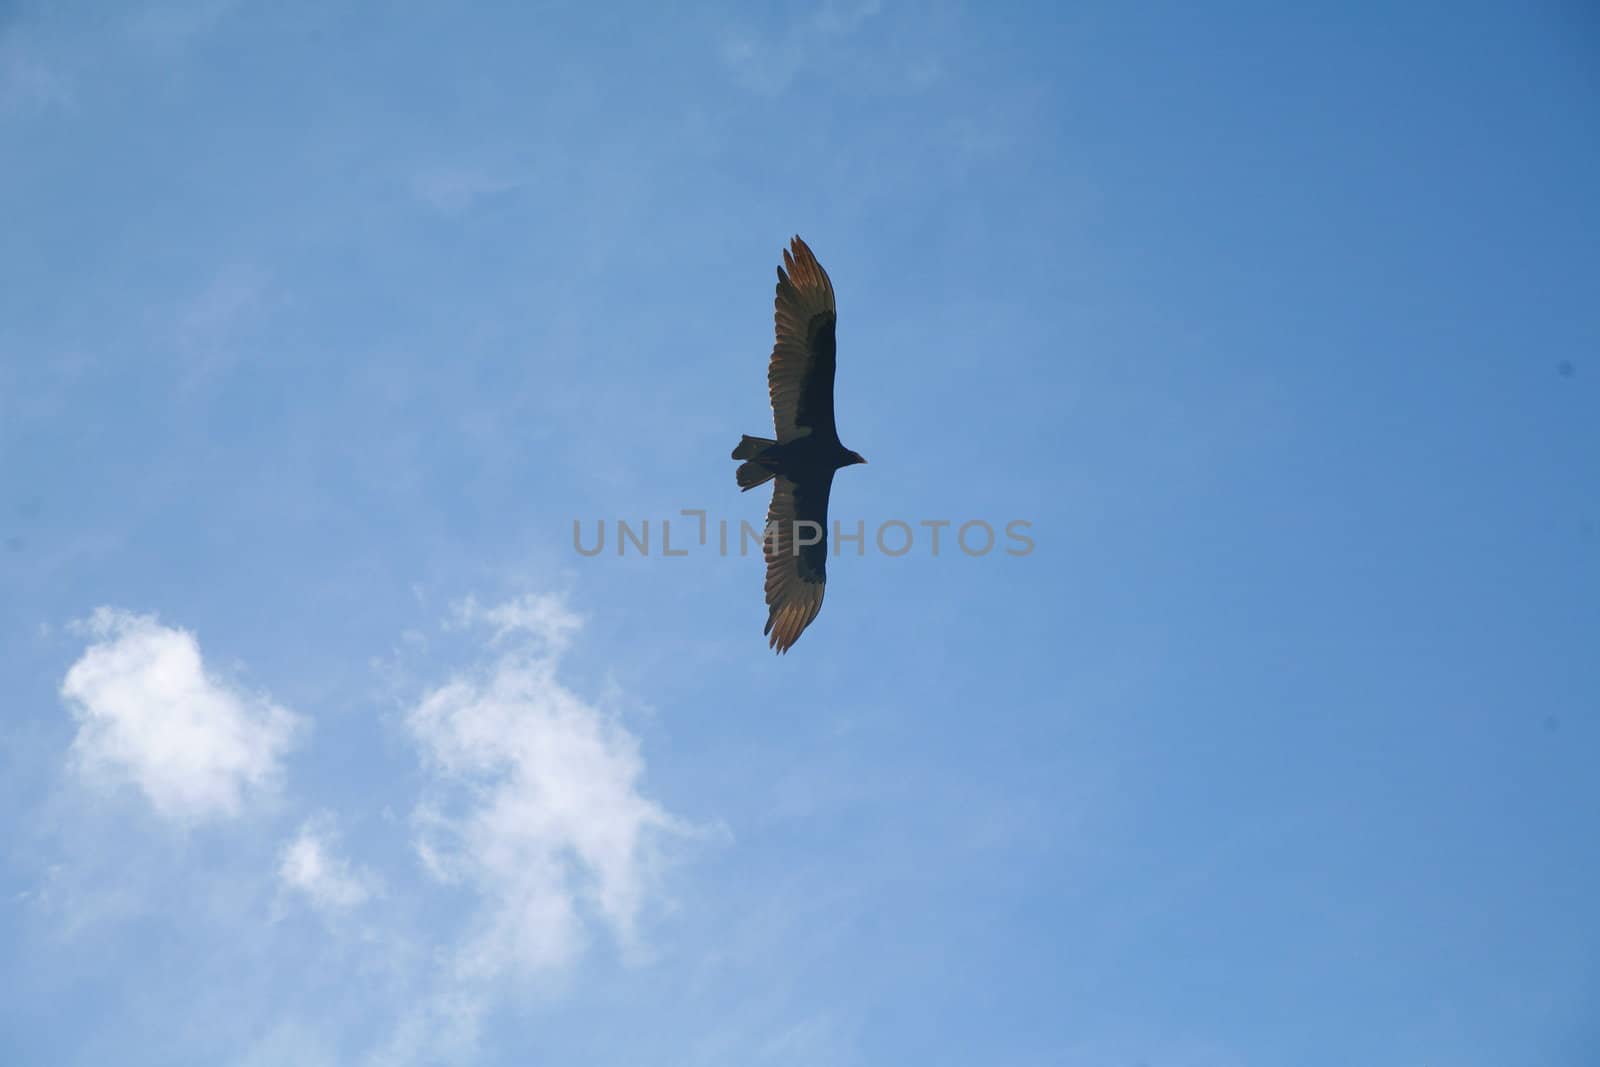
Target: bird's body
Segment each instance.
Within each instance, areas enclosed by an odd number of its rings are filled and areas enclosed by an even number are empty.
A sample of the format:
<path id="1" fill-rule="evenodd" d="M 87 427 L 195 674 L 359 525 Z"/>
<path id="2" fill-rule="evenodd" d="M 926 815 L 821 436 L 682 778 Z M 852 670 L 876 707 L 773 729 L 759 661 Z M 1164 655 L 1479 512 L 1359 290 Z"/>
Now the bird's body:
<path id="1" fill-rule="evenodd" d="M 769 646 L 785 654 L 820 611 L 826 582 L 828 505 L 834 473 L 840 468 L 867 461 L 840 443 L 834 419 L 837 315 L 831 281 L 804 242 L 796 235 L 779 270 L 775 301 L 775 343 L 767 371 L 776 439 L 744 435 L 731 457 L 744 461 L 735 473 L 741 491 L 775 480 L 764 542 Z"/>
<path id="2" fill-rule="evenodd" d="M 848 464 L 852 453 L 835 441 L 827 441 L 813 435 L 807 435 L 784 443 L 761 439 L 764 443 L 758 457 L 758 466 L 769 469 L 776 474 L 783 474 L 795 480 L 822 478 L 831 479 L 833 472 Z"/>

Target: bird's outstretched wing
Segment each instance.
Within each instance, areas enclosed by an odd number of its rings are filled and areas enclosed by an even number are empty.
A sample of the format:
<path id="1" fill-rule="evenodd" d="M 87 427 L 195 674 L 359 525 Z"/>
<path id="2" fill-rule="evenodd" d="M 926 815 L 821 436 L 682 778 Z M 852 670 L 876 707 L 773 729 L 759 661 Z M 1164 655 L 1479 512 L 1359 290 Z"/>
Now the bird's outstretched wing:
<path id="1" fill-rule="evenodd" d="M 820 611 L 825 591 L 827 548 L 827 517 L 832 471 L 823 476 L 798 483 L 781 474 L 775 480 L 764 540 L 764 555 L 767 567 L 765 587 L 769 616 L 764 632 L 769 635 L 769 647 L 785 654 Z"/>
<path id="2" fill-rule="evenodd" d="M 822 439 L 837 441 L 834 413 L 836 303 L 831 281 L 806 244 L 796 235 L 783 255 L 784 267 L 779 267 L 775 299 L 775 342 L 768 369 L 769 389 L 777 441 L 783 443 L 811 434 Z"/>

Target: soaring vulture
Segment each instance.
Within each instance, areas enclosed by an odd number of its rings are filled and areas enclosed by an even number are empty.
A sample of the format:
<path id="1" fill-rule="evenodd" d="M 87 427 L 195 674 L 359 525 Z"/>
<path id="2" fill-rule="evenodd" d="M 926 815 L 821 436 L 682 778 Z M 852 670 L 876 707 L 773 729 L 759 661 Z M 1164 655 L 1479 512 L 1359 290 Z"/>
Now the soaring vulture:
<path id="1" fill-rule="evenodd" d="M 774 651 L 785 654 L 820 611 L 825 591 L 829 494 L 835 471 L 867 460 L 842 445 L 836 431 L 834 405 L 836 305 L 831 281 L 806 244 L 795 235 L 779 269 L 775 300 L 775 342 L 767 371 L 776 440 L 743 435 L 731 458 L 743 461 L 735 473 L 742 492 L 775 480 L 764 539 L 765 593 L 769 614 L 764 631 Z"/>

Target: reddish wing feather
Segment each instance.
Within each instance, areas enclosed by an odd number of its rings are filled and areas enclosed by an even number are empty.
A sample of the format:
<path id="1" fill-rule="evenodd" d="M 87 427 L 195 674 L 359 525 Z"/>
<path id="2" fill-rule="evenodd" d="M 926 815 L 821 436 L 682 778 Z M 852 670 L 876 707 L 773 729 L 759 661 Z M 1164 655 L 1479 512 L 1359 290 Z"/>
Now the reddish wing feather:
<path id="1" fill-rule="evenodd" d="M 776 439 L 782 444 L 810 432 L 833 436 L 832 394 L 835 364 L 834 335 L 836 308 L 832 283 L 806 244 L 796 235 L 784 255 L 784 267 L 779 267 L 774 306 L 775 342 L 769 364 L 768 376 Z"/>
<path id="2" fill-rule="evenodd" d="M 825 592 L 827 545 L 827 510 L 831 478 L 817 486 L 800 486 L 782 475 L 775 480 L 764 541 L 764 555 L 767 566 L 765 589 L 769 615 L 764 633 L 769 634 L 769 646 L 784 654 L 820 612 Z"/>

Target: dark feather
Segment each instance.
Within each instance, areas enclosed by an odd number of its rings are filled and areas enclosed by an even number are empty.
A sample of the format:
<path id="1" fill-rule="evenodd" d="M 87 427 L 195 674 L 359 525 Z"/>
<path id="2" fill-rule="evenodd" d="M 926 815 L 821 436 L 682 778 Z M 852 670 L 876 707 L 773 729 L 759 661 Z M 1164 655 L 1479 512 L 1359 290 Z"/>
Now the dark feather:
<path id="1" fill-rule="evenodd" d="M 776 440 L 743 436 L 732 457 L 744 461 L 735 473 L 740 489 L 749 489 L 775 477 L 764 545 L 768 618 L 764 631 L 773 650 L 785 654 L 820 612 L 825 592 L 829 499 L 835 470 L 866 460 L 840 445 L 834 415 L 837 313 L 832 282 L 804 242 L 797 235 L 783 254 L 774 301 L 775 340 L 767 373 Z"/>

